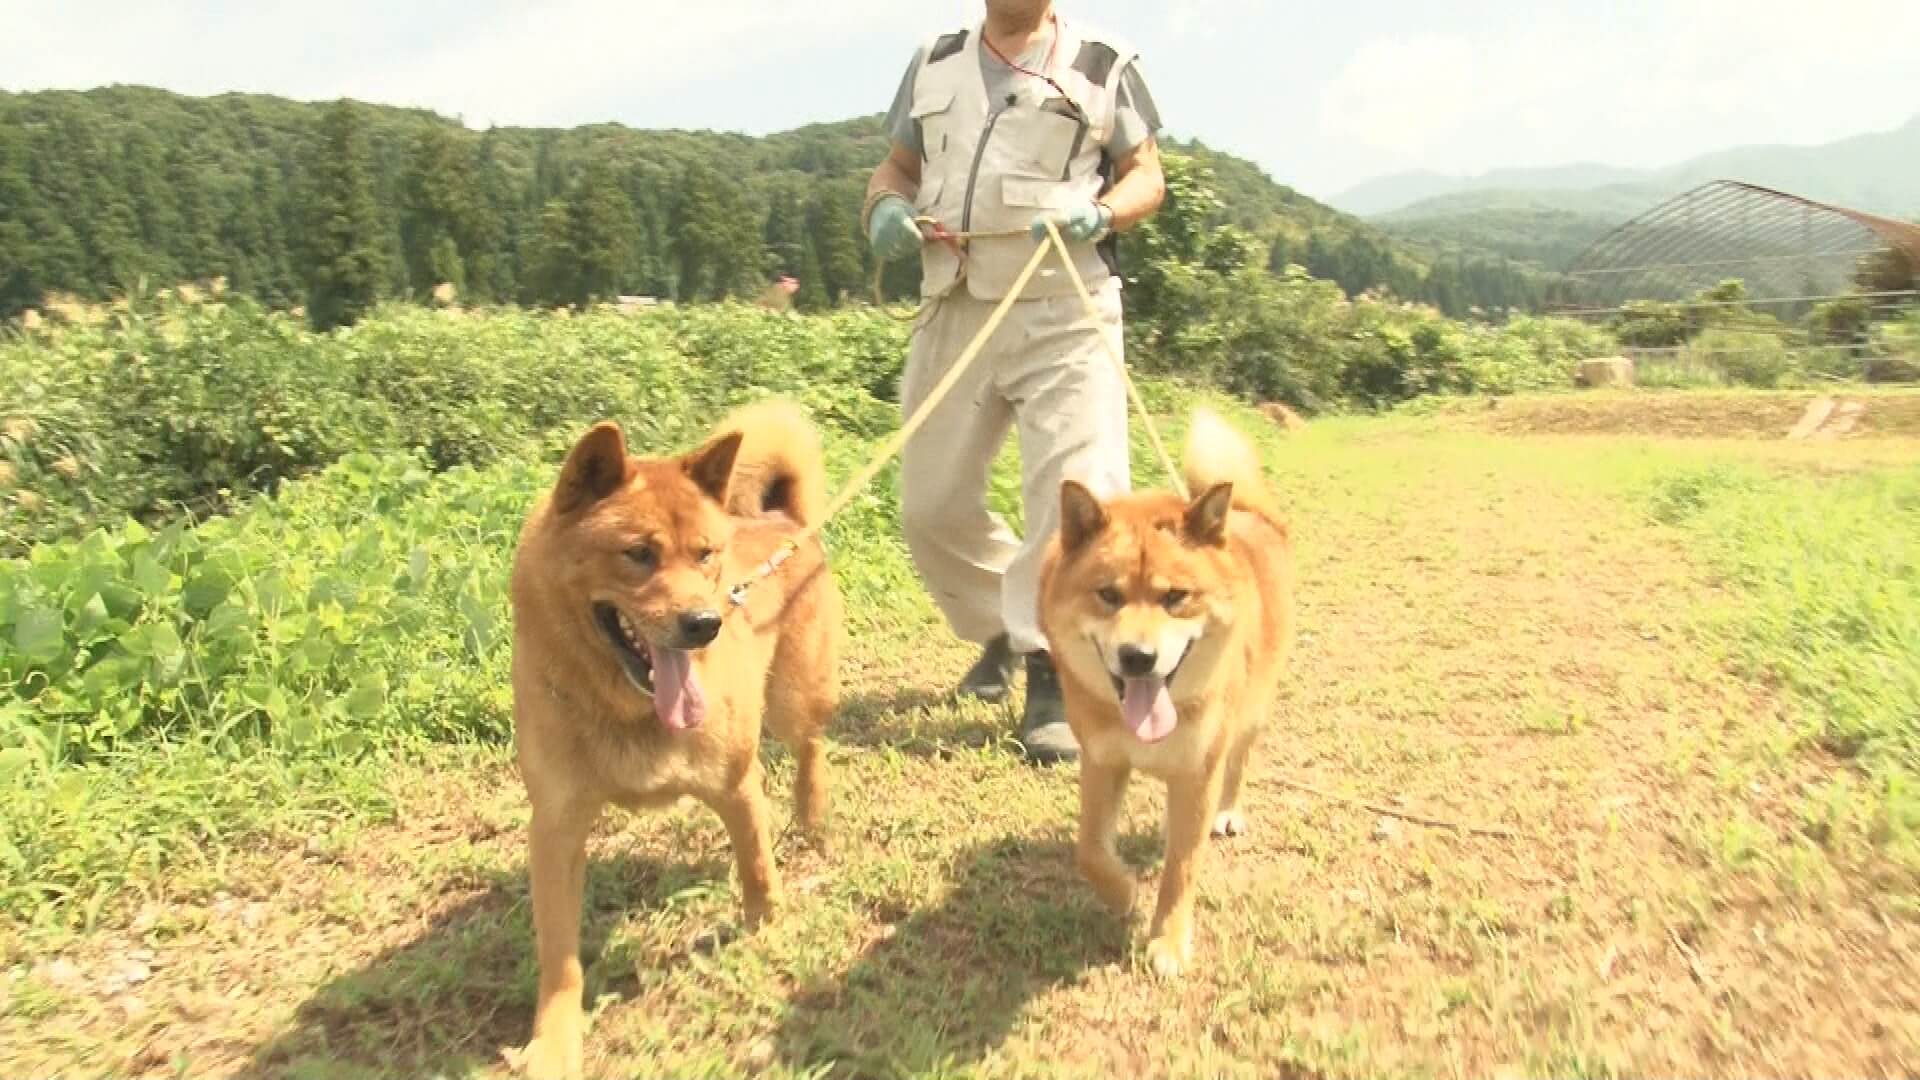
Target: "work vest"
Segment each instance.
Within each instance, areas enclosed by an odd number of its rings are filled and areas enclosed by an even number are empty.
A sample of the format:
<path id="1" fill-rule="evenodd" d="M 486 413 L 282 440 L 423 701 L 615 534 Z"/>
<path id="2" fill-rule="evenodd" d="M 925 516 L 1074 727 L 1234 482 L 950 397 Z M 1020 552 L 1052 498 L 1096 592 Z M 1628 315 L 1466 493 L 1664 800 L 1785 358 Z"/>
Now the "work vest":
<path id="1" fill-rule="evenodd" d="M 1114 127 L 1119 77 L 1136 55 L 1127 47 L 1059 19 L 1047 73 L 1066 96 L 1045 81 L 1016 72 L 1007 93 L 990 103 L 981 64 L 982 29 L 943 35 L 929 44 L 914 81 L 912 115 L 920 126 L 923 162 L 915 209 L 955 232 L 1022 231 L 1018 237 L 974 239 L 966 244 L 964 259 L 949 244 L 930 239 L 922 248 L 922 295 L 945 296 L 963 276 L 972 296 L 995 301 L 1010 291 L 1035 246 L 1025 231 L 1042 211 L 1079 207 L 1103 195 L 1112 180 L 1103 147 Z M 1112 276 L 1110 237 L 1106 242 L 1070 244 L 1078 271 L 1091 290 Z M 1073 294 L 1073 285 L 1056 257 L 1042 264 L 1022 296 L 1035 298 Z"/>

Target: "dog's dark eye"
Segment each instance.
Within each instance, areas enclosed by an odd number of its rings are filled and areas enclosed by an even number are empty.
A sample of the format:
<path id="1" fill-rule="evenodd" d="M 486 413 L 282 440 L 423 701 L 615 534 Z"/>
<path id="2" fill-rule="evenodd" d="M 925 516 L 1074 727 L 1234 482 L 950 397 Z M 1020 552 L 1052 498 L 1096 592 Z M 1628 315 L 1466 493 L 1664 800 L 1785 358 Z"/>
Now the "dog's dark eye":
<path id="1" fill-rule="evenodd" d="M 1183 605 L 1190 597 L 1190 591 L 1182 589 L 1170 589 L 1164 594 L 1162 602 L 1164 608 L 1171 611 Z"/>
<path id="2" fill-rule="evenodd" d="M 704 566 L 710 565 L 717 553 L 714 549 L 702 547 L 696 552 L 699 565 Z"/>
<path id="3" fill-rule="evenodd" d="M 1112 608 L 1120 608 L 1124 602 L 1124 597 L 1120 590 L 1113 586 L 1105 586 L 1098 590 L 1096 595 L 1103 603 Z"/>
<path id="4" fill-rule="evenodd" d="M 650 544 L 640 544 L 627 549 L 625 553 L 628 558 L 640 567 L 650 570 L 654 568 L 658 560 L 658 554 L 655 548 Z"/>

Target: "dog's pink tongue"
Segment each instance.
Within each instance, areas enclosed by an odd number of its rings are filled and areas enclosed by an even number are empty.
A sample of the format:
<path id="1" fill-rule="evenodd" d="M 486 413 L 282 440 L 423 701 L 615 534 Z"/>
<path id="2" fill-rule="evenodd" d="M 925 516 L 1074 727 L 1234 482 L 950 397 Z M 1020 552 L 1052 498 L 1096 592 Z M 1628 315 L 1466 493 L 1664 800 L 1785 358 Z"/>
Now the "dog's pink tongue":
<path id="1" fill-rule="evenodd" d="M 1125 678 L 1122 708 L 1123 719 L 1143 742 L 1157 742 L 1173 732 L 1177 717 L 1176 711 L 1164 679 L 1157 675 L 1141 678 Z"/>
<path id="2" fill-rule="evenodd" d="M 697 726 L 704 720 L 705 706 L 704 697 L 688 651 L 655 646 L 651 650 L 652 655 L 655 710 L 661 721 L 672 730 L 686 730 Z"/>

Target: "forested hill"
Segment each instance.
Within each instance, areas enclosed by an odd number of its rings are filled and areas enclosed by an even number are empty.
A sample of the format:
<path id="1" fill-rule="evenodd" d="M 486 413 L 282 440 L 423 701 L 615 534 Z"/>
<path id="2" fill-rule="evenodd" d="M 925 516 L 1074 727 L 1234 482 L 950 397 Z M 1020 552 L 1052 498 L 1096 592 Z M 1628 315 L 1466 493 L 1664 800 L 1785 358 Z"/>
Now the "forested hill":
<path id="1" fill-rule="evenodd" d="M 758 294 L 779 274 L 798 279 L 802 307 L 822 307 L 867 294 L 871 270 L 857 221 L 867 174 L 886 151 L 878 116 L 814 126 L 761 138 L 707 132 L 641 131 L 607 123 L 567 129 L 496 128 L 477 132 L 428 111 L 384 106 L 306 103 L 243 93 L 200 98 L 119 85 L 85 92 L 0 93 L 0 318 L 61 290 L 95 298 L 140 281 L 159 284 L 224 276 L 232 288 L 280 305 L 315 303 L 318 322 L 350 317 L 357 298 L 418 295 L 451 281 L 470 299 L 549 304 L 636 293 L 688 301 Z M 1448 307 L 1528 305 L 1533 280 L 1497 262 L 1457 259 L 1440 265 L 1401 249 L 1372 227 L 1281 186 L 1248 162 L 1196 145 L 1172 145 L 1210 166 L 1222 216 L 1267 243 L 1275 269 L 1294 261 L 1354 292 L 1381 287 Z M 915 273 L 911 264 L 892 268 L 889 291 L 906 293 Z"/>
<path id="2" fill-rule="evenodd" d="M 87 91 L 0 95 L 0 309 L 17 308 L 56 288 L 94 295 L 145 278 L 158 283 L 226 275 L 231 286 L 277 304 L 303 303 L 313 283 L 306 265 L 349 230 L 382 294 L 419 294 L 446 280 L 476 299 L 561 302 L 625 292 L 700 300 L 763 287 L 772 271 L 794 272 L 814 300 L 861 287 L 867 275 L 857 225 L 865 171 L 885 152 L 876 121 L 809 128 L 764 139 L 706 133 L 640 132 L 613 125 L 475 132 L 426 111 L 380 106 L 341 108 L 254 95 L 195 98 L 145 88 L 117 87 Z"/>

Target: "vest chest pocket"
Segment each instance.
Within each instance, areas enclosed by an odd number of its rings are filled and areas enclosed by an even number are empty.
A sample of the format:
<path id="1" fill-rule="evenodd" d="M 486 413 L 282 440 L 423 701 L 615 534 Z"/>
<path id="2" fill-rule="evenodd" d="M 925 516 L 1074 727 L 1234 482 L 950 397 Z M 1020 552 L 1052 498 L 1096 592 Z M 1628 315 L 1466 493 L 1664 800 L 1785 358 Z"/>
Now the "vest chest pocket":
<path id="1" fill-rule="evenodd" d="M 916 92 L 910 114 L 919 131 L 922 145 L 922 159 L 930 162 L 938 155 L 950 151 L 954 124 L 953 111 L 954 95 L 952 91 L 935 88 Z"/>
<path id="2" fill-rule="evenodd" d="M 1086 127 L 1071 105 L 1061 98 L 1053 98 L 1038 107 L 1016 107 L 1003 114 L 993 140 L 1002 145 L 1007 158 L 1018 163 L 1017 170 L 1031 176 L 1059 180 L 1068 179 L 1071 161 L 1084 142 Z"/>

